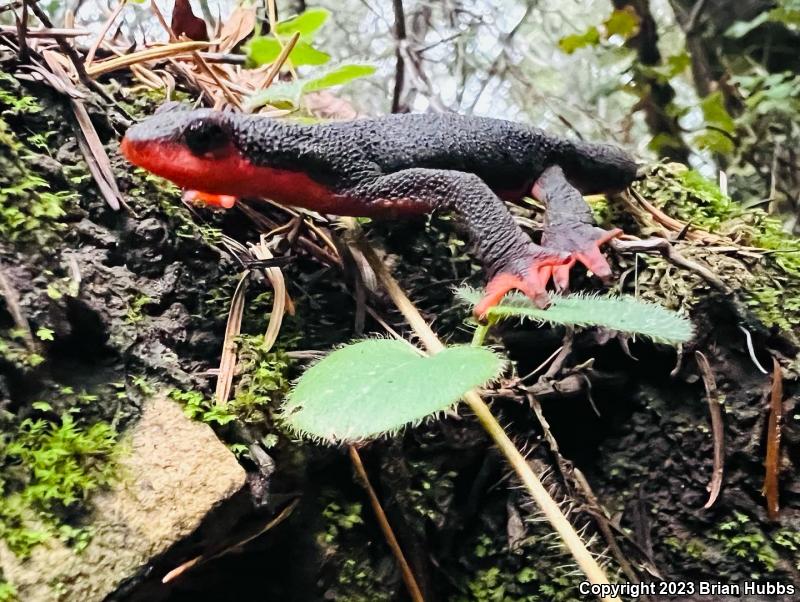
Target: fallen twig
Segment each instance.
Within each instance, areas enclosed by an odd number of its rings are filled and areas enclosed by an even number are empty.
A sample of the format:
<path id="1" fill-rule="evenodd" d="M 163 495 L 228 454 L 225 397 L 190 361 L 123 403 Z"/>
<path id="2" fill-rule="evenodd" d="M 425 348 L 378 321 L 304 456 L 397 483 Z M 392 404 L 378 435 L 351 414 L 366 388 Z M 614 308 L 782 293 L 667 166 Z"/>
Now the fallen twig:
<path id="1" fill-rule="evenodd" d="M 149 48 L 93 64 L 86 69 L 86 73 L 91 77 L 97 77 L 103 74 L 144 62 L 160 59 L 174 57 L 183 54 L 191 54 L 192 52 L 209 46 L 209 42 L 200 42 L 190 41 L 188 42 L 177 42 L 156 47 Z"/>
<path id="2" fill-rule="evenodd" d="M 376 494 L 371 484 L 358 452 L 355 446 L 349 445 L 349 455 L 358 476 L 358 479 L 367 493 L 374 513 L 385 538 L 401 570 L 402 577 L 411 598 L 415 602 L 424 602 L 424 598 L 409 565 L 406 560 L 398 541 Z"/>
<path id="3" fill-rule="evenodd" d="M 261 528 L 253 534 L 217 552 L 207 555 L 200 555 L 185 562 L 169 572 L 162 578 L 161 582 L 165 584 L 177 578 L 190 569 L 225 555 L 232 551 L 236 550 L 270 530 L 288 518 L 299 503 L 301 498 L 297 497 L 276 516 L 272 518 Z"/>
<path id="4" fill-rule="evenodd" d="M 721 292 L 729 293 L 730 289 L 713 271 L 699 263 L 688 259 L 681 255 L 667 239 L 655 237 L 644 240 L 626 240 L 614 239 L 608 242 L 614 250 L 623 253 L 635 253 L 658 254 L 674 265 L 688 269 L 696 273 Z"/>
<path id="5" fill-rule="evenodd" d="M 712 428 L 714 454 L 712 475 L 708 487 L 709 497 L 703 509 L 709 509 L 718 498 L 722 485 L 724 473 L 724 432 L 721 408 L 722 400 L 716 385 L 716 380 L 708 360 L 702 352 L 695 350 L 695 357 L 705 386 L 707 401 L 709 406 Z"/>
<path id="6" fill-rule="evenodd" d="M 782 407 L 783 399 L 782 372 L 779 362 L 773 356 L 773 375 L 770 398 L 770 412 L 767 429 L 767 439 L 765 465 L 766 472 L 762 491 L 767 501 L 767 514 L 771 520 L 777 520 L 779 513 L 779 487 L 781 430 L 782 426 Z"/>
<path id="7" fill-rule="evenodd" d="M 58 36 L 68 38 L 72 38 L 91 35 L 89 30 L 61 28 L 39 28 L 25 30 L 25 36 L 29 38 L 54 38 Z M 16 27 L 12 26 L 0 26 L 0 35 L 16 35 L 18 32 Z"/>

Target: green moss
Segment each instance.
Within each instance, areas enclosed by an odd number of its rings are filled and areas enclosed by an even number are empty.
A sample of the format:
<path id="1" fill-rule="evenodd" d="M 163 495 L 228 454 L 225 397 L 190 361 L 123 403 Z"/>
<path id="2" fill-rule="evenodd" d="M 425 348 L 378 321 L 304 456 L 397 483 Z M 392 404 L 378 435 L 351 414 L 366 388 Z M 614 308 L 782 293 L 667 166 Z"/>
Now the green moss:
<path id="1" fill-rule="evenodd" d="M 578 586 L 582 579 L 571 557 L 545 524 L 539 521 L 527 523 L 525 537 L 515 543 L 514 548 L 510 550 L 506 533 L 493 531 L 487 524 L 484 531 L 475 534 L 471 540 L 465 542 L 461 562 L 467 564 L 464 582 L 460 584 L 460 590 L 468 593 L 452 598 L 457 602 L 518 602 L 571 602 L 585 599 L 579 594 Z"/>
<path id="2" fill-rule="evenodd" d="M 185 415 L 194 420 L 198 420 L 209 424 L 224 425 L 236 419 L 236 415 L 228 406 L 224 406 L 217 404 L 213 400 L 206 398 L 204 394 L 198 391 L 183 391 L 175 389 L 169 392 L 169 397 L 183 404 Z"/>
<path id="3" fill-rule="evenodd" d="M 326 583 L 331 583 L 331 588 L 326 593 L 326 598 L 356 602 L 387 602 L 396 598 L 381 581 L 381 573 L 377 569 L 377 560 L 370 555 L 373 546 L 363 544 L 370 537 L 364 523 L 362 504 L 343 499 L 340 492 L 325 490 L 322 495 L 324 505 L 321 514 L 323 522 L 323 529 L 317 533 L 317 542 L 324 556 L 329 559 L 328 565 L 333 572 L 332 579 L 325 579 Z"/>
<path id="4" fill-rule="evenodd" d="M 59 221 L 66 213 L 66 207 L 76 202 L 77 196 L 74 192 L 65 190 L 55 191 L 51 190 L 50 185 L 42 176 L 34 171 L 32 166 L 37 164 L 36 155 L 27 150 L 19 141 L 4 120 L 0 117 L 0 237 L 11 240 L 36 238 L 44 241 L 46 235 L 59 227 Z"/>
<path id="5" fill-rule="evenodd" d="M 703 560 L 705 557 L 707 546 L 701 541 L 695 538 L 691 538 L 687 540 L 680 539 L 677 537 L 668 537 L 663 540 L 663 543 L 679 556 L 688 558 L 694 560 Z"/>
<path id="6" fill-rule="evenodd" d="M 2 574 L 0 572 L 0 602 L 16 602 L 18 599 L 18 595 L 16 589 L 13 585 L 6 581 L 2 578 Z"/>
<path id="7" fill-rule="evenodd" d="M 406 493 L 404 502 L 410 505 L 411 509 L 422 518 L 429 520 L 433 524 L 442 524 L 446 521 L 445 510 L 449 505 L 449 501 L 454 495 L 456 472 L 452 471 L 443 472 L 438 467 L 422 461 L 408 461 L 408 467 L 412 481 L 412 485 Z"/>
<path id="8" fill-rule="evenodd" d="M 33 239 L 42 242 L 60 226 L 59 221 L 66 213 L 68 208 L 76 202 L 77 196 L 73 191 L 65 190 L 53 191 L 43 174 L 38 171 L 37 151 L 47 152 L 47 138 L 52 134 L 40 128 L 37 134 L 20 137 L 9 124 L 8 120 L 42 113 L 44 109 L 35 98 L 24 94 L 18 82 L 11 76 L 0 72 L 0 237 L 8 240 Z"/>
<path id="9" fill-rule="evenodd" d="M 188 208 L 181 202 L 181 193 L 179 188 L 169 181 L 154 175 L 141 168 L 132 169 L 133 185 L 129 192 L 132 201 L 132 207 L 138 212 L 147 212 L 157 208 L 162 219 L 166 217 L 171 230 L 179 238 L 200 239 L 210 246 L 220 245 L 222 238 L 221 229 L 194 219 Z"/>
<path id="10" fill-rule="evenodd" d="M 46 360 L 43 356 L 36 352 L 29 349 L 25 342 L 22 332 L 16 329 L 13 329 L 4 333 L 0 334 L 0 357 L 12 365 L 20 371 L 27 372 L 41 365 Z"/>
<path id="11" fill-rule="evenodd" d="M 87 422 L 75 417 L 76 410 L 65 412 L 56 418 L 47 402 L 37 402 L 37 409 L 47 417 L 26 418 L 0 436 L 0 490 L 2 497 L 0 504 L 0 535 L 12 551 L 25 558 L 35 546 L 51 537 L 57 537 L 80 550 L 88 544 L 91 533 L 86 529 L 70 525 L 62 519 L 68 515 L 75 515 L 93 492 L 110 484 L 114 478 L 118 451 L 116 430 L 109 424 L 101 421 Z"/>
<path id="12" fill-rule="evenodd" d="M 753 525 L 749 517 L 735 510 L 730 519 L 719 523 L 710 535 L 710 539 L 719 542 L 724 553 L 730 557 L 730 561 L 734 564 L 744 564 L 749 567 L 751 578 L 756 579 L 763 577 L 765 573 L 773 573 L 779 561 L 779 556 L 760 529 Z"/>
<path id="13" fill-rule="evenodd" d="M 725 249 L 717 250 L 714 245 L 699 245 L 688 242 L 676 242 L 677 249 L 688 258 L 706 264 L 733 290 L 742 291 L 745 302 L 765 325 L 781 329 L 789 335 L 800 326 L 800 240 L 783 231 L 781 222 L 758 208 L 746 208 L 722 193 L 716 185 L 696 172 L 675 164 L 657 166 L 636 186 L 642 196 L 669 215 L 696 228 L 731 238 L 731 244 L 715 245 Z M 660 300 L 672 306 L 690 309 L 711 289 L 700 277 L 686 270 L 677 270 L 658 257 L 646 257 L 647 273 L 639 273 L 639 285 L 643 297 Z M 660 227 L 643 212 L 637 218 L 642 235 L 660 231 Z M 742 252 L 732 252 L 731 247 L 738 247 Z"/>
<path id="14" fill-rule="evenodd" d="M 44 109 L 36 98 L 32 96 L 24 94 L 19 84 L 15 78 L 9 74 L 0 71 L 0 114 L 17 116 L 26 114 L 29 115 L 42 112 Z"/>
<path id="15" fill-rule="evenodd" d="M 235 386 L 233 398 L 223 406 L 206 397 L 202 392 L 174 390 L 169 393 L 170 397 L 184 405 L 184 412 L 188 417 L 214 425 L 224 425 L 237 419 L 247 422 L 263 424 L 272 422 L 271 409 L 276 407 L 275 403 L 289 391 L 288 369 L 290 365 L 288 357 L 282 352 L 265 352 L 263 346 L 263 335 L 251 336 L 243 335 L 236 340 L 239 347 L 238 362 L 239 378 Z"/>
<path id="16" fill-rule="evenodd" d="M 152 298 L 146 295 L 142 294 L 137 296 L 130 302 L 126 316 L 126 320 L 131 324 L 135 324 L 139 322 L 144 318 L 143 309 L 146 305 L 152 302 Z"/>
<path id="17" fill-rule="evenodd" d="M 230 403 L 231 408 L 243 421 L 262 423 L 270 417 L 269 408 L 275 408 L 276 403 L 288 394 L 290 388 L 288 376 L 290 361 L 287 355 L 281 351 L 264 352 L 263 335 L 251 336 L 243 335 L 237 339 L 240 377 L 234 389 L 234 396 Z"/>
<path id="18" fill-rule="evenodd" d="M 772 540 L 775 545 L 787 552 L 793 560 L 794 567 L 800 571 L 800 531 L 787 529 L 781 529 L 772 535 Z"/>
<path id="19" fill-rule="evenodd" d="M 350 531 L 356 526 L 364 523 L 361 515 L 363 506 L 359 503 L 352 503 L 342 504 L 335 501 L 331 501 L 325 507 L 321 513 L 327 524 L 327 529 L 320 536 L 325 543 L 333 543 L 339 538 L 343 531 Z"/>

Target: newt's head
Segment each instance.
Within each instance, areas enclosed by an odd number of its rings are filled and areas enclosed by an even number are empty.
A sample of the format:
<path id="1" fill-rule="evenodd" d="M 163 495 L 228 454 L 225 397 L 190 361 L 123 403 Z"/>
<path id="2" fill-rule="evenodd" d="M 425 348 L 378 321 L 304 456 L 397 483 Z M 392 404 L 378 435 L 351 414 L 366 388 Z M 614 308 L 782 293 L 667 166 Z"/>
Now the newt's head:
<path id="1" fill-rule="evenodd" d="M 570 143 L 559 163 L 563 169 L 569 181 L 574 185 L 584 194 L 591 194 L 620 192 L 633 183 L 637 175 L 637 163 L 629 154 L 618 147 L 608 144 L 587 143 L 575 141 Z"/>
<path id="2" fill-rule="evenodd" d="M 233 114 L 205 109 L 191 110 L 175 103 L 170 103 L 162 107 L 151 116 L 130 128 L 123 138 L 120 149 L 124 156 L 133 163 L 157 175 L 164 177 L 185 188 L 201 190 L 211 193 L 236 194 L 236 186 L 241 180 L 241 172 L 246 163 L 233 142 Z"/>

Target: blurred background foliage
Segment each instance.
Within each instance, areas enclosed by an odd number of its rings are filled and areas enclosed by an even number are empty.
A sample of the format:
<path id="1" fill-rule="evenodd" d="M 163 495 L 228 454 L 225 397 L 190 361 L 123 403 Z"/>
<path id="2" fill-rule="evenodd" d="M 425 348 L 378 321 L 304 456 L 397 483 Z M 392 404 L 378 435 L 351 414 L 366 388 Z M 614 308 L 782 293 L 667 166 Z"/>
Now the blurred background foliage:
<path id="1" fill-rule="evenodd" d="M 332 62 L 375 66 L 376 74 L 350 85 L 345 93 L 359 112 L 367 114 L 404 111 L 444 110 L 522 120 L 561 134 L 618 142 L 645 159 L 662 159 L 688 163 L 715 180 L 724 171 L 724 184 L 733 198 L 749 206 L 762 205 L 781 218 L 788 231 L 800 232 L 800 161 L 797 150 L 800 139 L 800 0 L 501 0 L 278 0 L 279 18 L 284 19 L 309 9 L 326 8 L 332 13 L 329 23 L 316 34 L 315 45 L 332 55 Z M 53 0 L 48 4 L 57 24 L 73 13 L 83 22 L 103 22 L 118 0 Z M 125 25 L 141 41 L 154 41 L 163 34 L 144 1 L 127 12 Z M 212 25 L 225 20 L 240 2 L 236 0 L 191 0 L 194 11 Z M 156 2 L 168 16 L 174 3 L 170 0 Z"/>

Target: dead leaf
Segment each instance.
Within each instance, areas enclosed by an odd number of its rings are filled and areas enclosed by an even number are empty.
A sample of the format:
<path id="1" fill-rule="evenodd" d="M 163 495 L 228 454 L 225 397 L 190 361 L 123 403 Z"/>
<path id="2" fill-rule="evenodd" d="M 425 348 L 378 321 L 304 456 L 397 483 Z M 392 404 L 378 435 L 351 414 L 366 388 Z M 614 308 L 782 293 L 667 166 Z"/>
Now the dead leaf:
<path id="1" fill-rule="evenodd" d="M 250 270 L 245 270 L 241 277 L 232 297 L 221 355 L 215 395 L 215 405 L 225 406 L 229 398 L 238 357 L 236 339 L 240 335 L 244 306 L 244 296 L 251 272 Z"/>
<path id="2" fill-rule="evenodd" d="M 221 30 L 218 51 L 223 54 L 232 50 L 248 36 L 253 32 L 256 24 L 256 6 L 251 7 L 240 7 L 233 11 Z"/>
<path id="3" fill-rule="evenodd" d="M 192 40 L 199 41 L 208 41 L 208 34 L 206 24 L 204 20 L 194 15 L 189 0 L 175 0 L 171 22 L 171 28 L 175 35 L 179 36 L 183 35 Z"/>

